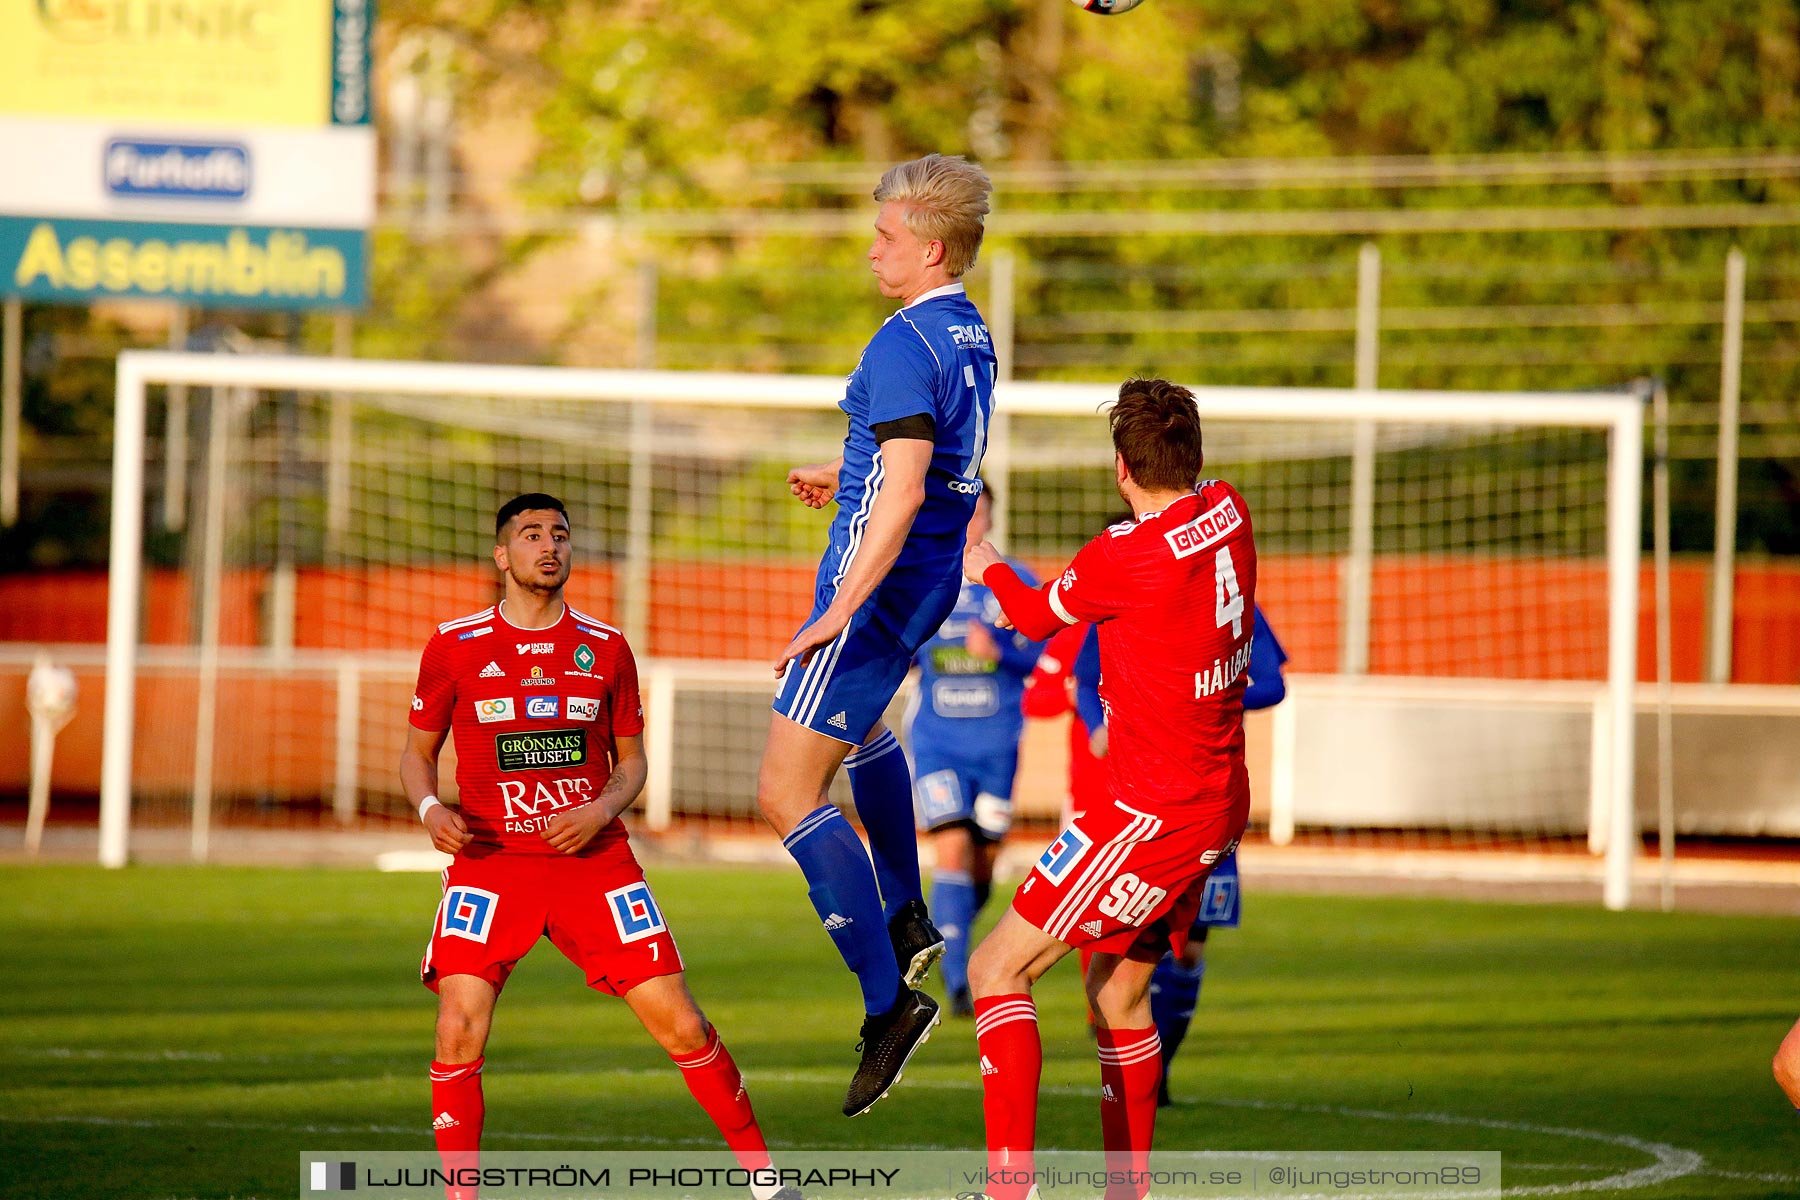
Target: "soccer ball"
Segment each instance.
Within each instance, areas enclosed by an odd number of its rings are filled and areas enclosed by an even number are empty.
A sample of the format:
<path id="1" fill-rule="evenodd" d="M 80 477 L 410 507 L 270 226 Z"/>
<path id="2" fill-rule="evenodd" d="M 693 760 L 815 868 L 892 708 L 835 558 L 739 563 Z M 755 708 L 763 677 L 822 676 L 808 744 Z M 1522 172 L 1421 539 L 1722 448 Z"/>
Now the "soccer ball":
<path id="1" fill-rule="evenodd" d="M 1088 12 L 1100 15 L 1114 15 L 1128 11 L 1139 6 L 1144 0 L 1071 0 L 1079 7 Z"/>

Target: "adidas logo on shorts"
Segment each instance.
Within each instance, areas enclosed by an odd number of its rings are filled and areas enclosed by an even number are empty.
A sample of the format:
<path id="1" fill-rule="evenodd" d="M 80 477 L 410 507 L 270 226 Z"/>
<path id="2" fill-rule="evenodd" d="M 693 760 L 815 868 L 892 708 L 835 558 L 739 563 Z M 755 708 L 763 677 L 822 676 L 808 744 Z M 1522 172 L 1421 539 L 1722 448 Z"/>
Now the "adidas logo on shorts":
<path id="1" fill-rule="evenodd" d="M 501 677 L 505 675 L 505 671 L 500 668 L 496 661 L 491 661 L 479 674 L 479 678 L 486 678 Z"/>
<path id="2" fill-rule="evenodd" d="M 1118 1097 L 1112 1084 L 1104 1084 L 1102 1090 L 1102 1100 L 1116 1103 Z"/>
<path id="3" fill-rule="evenodd" d="M 846 711 L 840 711 L 825 722 L 830 726 L 847 731 Z"/>
<path id="4" fill-rule="evenodd" d="M 999 1074 L 998 1069 L 990 1060 L 986 1055 L 982 1055 L 980 1061 L 980 1072 L 983 1076 Z"/>
<path id="5" fill-rule="evenodd" d="M 433 1130 L 442 1130 L 457 1127 L 460 1123 L 446 1111 L 439 1114 L 433 1121 Z"/>
<path id="6" fill-rule="evenodd" d="M 836 930 L 846 928 L 853 924 L 853 920 L 834 912 L 826 918 L 823 923 L 825 930 Z"/>
<path id="7" fill-rule="evenodd" d="M 1080 927 L 1081 931 L 1091 937 L 1099 937 L 1103 928 L 1102 923 L 1097 920 L 1094 920 L 1084 923 Z"/>

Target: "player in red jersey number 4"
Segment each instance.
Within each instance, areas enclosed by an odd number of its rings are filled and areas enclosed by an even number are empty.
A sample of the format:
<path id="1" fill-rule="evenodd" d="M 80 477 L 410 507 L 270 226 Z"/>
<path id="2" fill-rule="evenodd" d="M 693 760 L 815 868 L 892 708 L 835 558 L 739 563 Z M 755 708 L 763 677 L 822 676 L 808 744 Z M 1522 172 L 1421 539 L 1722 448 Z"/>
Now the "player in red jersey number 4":
<path id="1" fill-rule="evenodd" d="M 679 953 L 618 817 L 638 797 L 647 775 L 636 664 L 621 632 L 568 606 L 561 597 L 573 563 L 570 526 L 561 501 L 532 492 L 509 501 L 497 513 L 494 559 L 505 585 L 501 604 L 440 625 L 424 651 L 401 770 L 403 784 L 439 850 L 453 854 L 420 975 L 439 995 L 435 1060 L 431 1065 L 433 1129 L 453 1200 L 476 1197 L 484 1107 L 481 1082 L 485 1045 L 499 993 L 519 960 L 545 935 L 583 972 L 590 988 L 621 997 L 680 1069 L 683 1080 L 751 1177 L 755 1200 L 795 1200 L 799 1193 L 781 1188 L 737 1066 L 688 990 Z M 438 757 L 447 736 L 455 737 L 460 808 L 438 802 Z"/>
<path id="2" fill-rule="evenodd" d="M 1152 975 L 1165 950 L 1182 951 L 1212 866 L 1234 850 L 1247 822 L 1249 794 L 1243 751 L 1242 700 L 1252 635 L 1257 562 L 1247 508 L 1235 489 L 1220 480 L 1197 481 L 1203 462 L 1200 422 L 1191 392 L 1163 380 L 1130 380 L 1109 412 L 1119 491 L 1136 516 L 1101 533 L 1046 588 L 1030 588 L 986 542 L 967 550 L 964 573 L 988 586 L 1019 633 L 1040 640 L 1077 621 L 1097 624 L 1108 741 L 1108 798 L 1071 821 L 1038 861 L 997 926 L 977 949 L 970 966 L 983 1083 L 991 1196 L 1013 1198 L 1029 1193 L 1042 1051 L 1030 987 L 1051 966 L 1075 948 L 1095 951 L 1085 982 L 1098 1025 L 1102 1126 L 1109 1167 L 1108 1200 L 1143 1197 L 1162 1060 L 1147 995 Z"/>

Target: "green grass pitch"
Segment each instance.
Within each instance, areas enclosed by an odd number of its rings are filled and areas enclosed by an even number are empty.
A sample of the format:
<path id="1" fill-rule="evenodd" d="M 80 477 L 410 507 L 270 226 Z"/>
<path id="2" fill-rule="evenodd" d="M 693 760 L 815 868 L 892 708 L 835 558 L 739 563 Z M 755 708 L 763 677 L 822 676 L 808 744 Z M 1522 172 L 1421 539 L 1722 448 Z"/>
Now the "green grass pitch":
<path id="1" fill-rule="evenodd" d="M 1173 1079 L 1179 1105 L 1159 1120 L 1160 1147 L 1217 1150 L 1501 1150 L 1508 1193 L 1760 1198 L 1800 1196 L 1800 1121 L 1772 1084 L 1768 1060 L 1800 1006 L 1800 932 L 1791 920 L 1607 912 L 1585 908 L 1262 894 L 1251 883 L 1243 929 L 1217 934 L 1199 1014 Z M 438 892 L 436 876 L 342 871 L 48 868 L 0 869 L 0 940 L 7 968 L 0 1005 L 0 1192 L 9 1197 L 290 1197 L 299 1151 L 428 1149 L 428 1083 L 433 1001 L 414 974 Z M 652 869 L 651 879 L 683 950 L 694 991 L 745 1069 L 764 1128 L 776 1146 L 979 1147 L 982 1125 L 972 1023 L 947 1021 L 888 1100 L 854 1122 L 837 1114 L 855 1056 L 856 994 L 790 870 Z M 560 1151 L 714 1145 L 714 1133 L 665 1059 L 617 1001 L 589 993 L 553 947 L 543 942 L 508 984 L 487 1056 L 488 1148 Z M 1062 965 L 1037 988 L 1046 1054 L 1040 1144 L 1071 1149 L 1098 1145 L 1097 1074 L 1072 965 Z"/>

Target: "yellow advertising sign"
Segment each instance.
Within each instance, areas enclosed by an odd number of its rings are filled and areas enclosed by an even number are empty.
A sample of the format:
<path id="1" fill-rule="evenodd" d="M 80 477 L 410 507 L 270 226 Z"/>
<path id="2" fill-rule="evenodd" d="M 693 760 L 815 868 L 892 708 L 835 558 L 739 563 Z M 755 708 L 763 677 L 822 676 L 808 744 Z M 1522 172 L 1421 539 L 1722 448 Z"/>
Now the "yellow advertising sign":
<path id="1" fill-rule="evenodd" d="M 331 123 L 334 0 L 0 0 L 0 113 L 244 126 L 321 126 Z"/>

